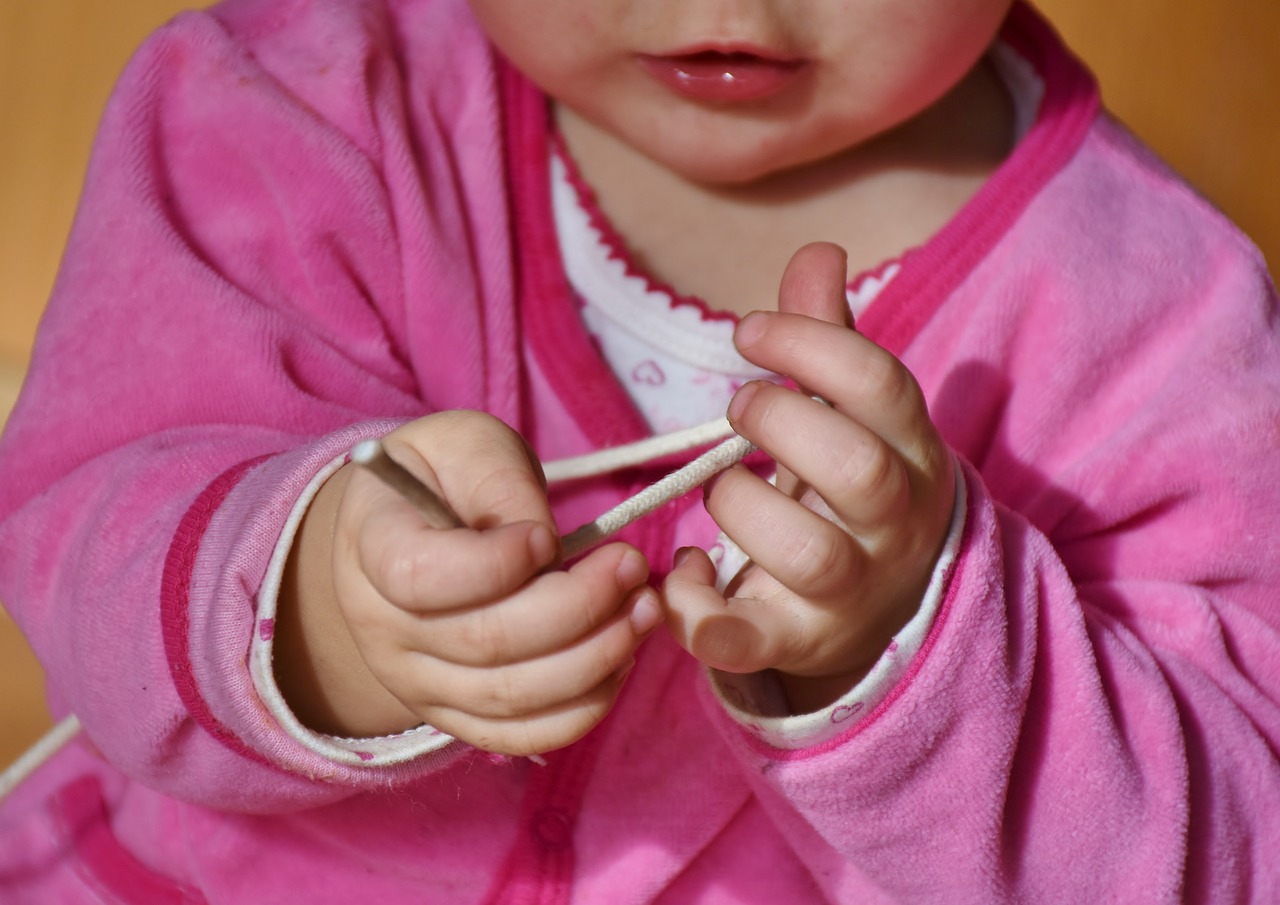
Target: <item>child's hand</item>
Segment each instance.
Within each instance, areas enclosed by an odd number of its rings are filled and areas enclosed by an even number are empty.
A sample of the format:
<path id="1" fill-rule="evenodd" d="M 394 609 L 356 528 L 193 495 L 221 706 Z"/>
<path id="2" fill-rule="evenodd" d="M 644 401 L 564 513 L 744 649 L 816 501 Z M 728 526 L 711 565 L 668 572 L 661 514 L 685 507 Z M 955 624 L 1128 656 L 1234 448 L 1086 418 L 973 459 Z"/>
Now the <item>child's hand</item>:
<path id="1" fill-rule="evenodd" d="M 389 453 L 442 495 L 470 529 L 434 530 L 396 493 L 365 471 L 347 466 L 332 530 L 333 618 L 326 631 L 347 635 L 348 642 L 330 650 L 331 639 L 312 649 L 311 663 L 318 669 L 342 663 L 322 690 L 323 706 L 313 710 L 311 723 L 336 724 L 347 734 L 380 734 L 402 730 L 423 722 L 484 749 L 509 754 L 529 754 L 560 747 L 583 735 L 610 710 L 639 642 L 662 619 L 655 593 L 646 587 L 648 564 L 638 551 L 621 543 L 598 548 L 566 571 L 556 568 L 559 546 L 538 465 L 520 437 L 496 419 L 475 412 L 448 412 L 418 420 L 385 437 Z M 309 604 L 299 575 L 303 613 Z"/>
<path id="2" fill-rule="evenodd" d="M 682 550 L 664 588 L 670 628 L 681 644 L 706 665 L 733 673 L 777 669 L 794 712 L 818 710 L 847 692 L 875 662 L 892 638 L 917 611 L 945 537 L 953 504 L 954 476 L 950 453 L 931 422 L 919 387 L 901 362 L 848 327 L 844 252 L 834 245 L 806 245 L 792 259 L 781 283 L 779 313 L 753 313 L 743 320 L 735 337 L 740 350 L 753 363 L 788 376 L 832 407 L 782 387 L 758 381 L 741 388 L 728 408 L 735 430 L 774 456 L 779 464 L 777 489 L 740 465 L 720 476 L 706 494 L 709 513 L 752 560 L 721 595 L 715 588 L 715 569 L 703 550 Z"/>

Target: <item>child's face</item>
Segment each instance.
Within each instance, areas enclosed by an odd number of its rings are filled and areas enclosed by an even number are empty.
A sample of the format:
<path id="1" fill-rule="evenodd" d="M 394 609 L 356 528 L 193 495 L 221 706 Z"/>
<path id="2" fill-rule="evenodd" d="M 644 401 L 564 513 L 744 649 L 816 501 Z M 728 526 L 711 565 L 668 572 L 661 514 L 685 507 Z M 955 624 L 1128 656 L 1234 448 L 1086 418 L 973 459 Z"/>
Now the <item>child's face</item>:
<path id="1" fill-rule="evenodd" d="M 470 0 L 473 9 L 497 46 L 536 84 L 564 106 L 688 179 L 714 183 L 743 183 L 836 154 L 908 120 L 951 89 L 984 53 L 1013 0 Z"/>

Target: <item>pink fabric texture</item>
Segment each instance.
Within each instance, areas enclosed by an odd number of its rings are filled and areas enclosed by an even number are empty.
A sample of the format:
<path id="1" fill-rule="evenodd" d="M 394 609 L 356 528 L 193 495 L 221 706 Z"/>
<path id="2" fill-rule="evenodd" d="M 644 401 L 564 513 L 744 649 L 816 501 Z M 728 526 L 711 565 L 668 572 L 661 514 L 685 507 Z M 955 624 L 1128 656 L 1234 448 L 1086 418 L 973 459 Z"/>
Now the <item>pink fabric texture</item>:
<path id="1" fill-rule="evenodd" d="M 55 708 L 82 718 L 88 739 L 61 753 L 0 809 L 0 900 L 7 902 L 918 902 L 1273 901 L 1280 896 L 1280 785 L 1275 752 L 1280 741 L 1280 481 L 1280 337 L 1275 290 L 1250 243 L 1102 112 L 1091 80 L 1029 8 L 1018 5 L 1004 33 L 1046 80 L 1040 118 L 992 182 L 928 245 L 911 253 L 858 327 L 902 356 L 921 382 L 942 432 L 964 462 L 969 504 L 963 545 L 931 636 L 892 695 L 854 729 L 815 749 L 783 752 L 762 744 L 719 708 L 700 667 L 660 634 L 647 644 L 614 713 L 583 741 L 536 764 L 491 759 L 461 746 L 387 770 L 331 763 L 300 746 L 268 716 L 247 668 L 258 587 L 289 510 L 313 475 L 354 442 L 429 411 L 472 406 L 504 418 L 547 460 L 641 437 L 646 429 L 578 322 L 549 221 L 546 100 L 494 56 L 461 0 L 232 0 L 179 18 L 144 45 L 124 75 L 104 118 L 83 201 L 23 394 L 0 445 L 0 591 L 48 669 Z M 627 531 L 660 571 L 677 544 L 716 536 L 696 500 L 682 500 Z M 584 522 L 673 463 L 557 490 L 562 527 Z"/>

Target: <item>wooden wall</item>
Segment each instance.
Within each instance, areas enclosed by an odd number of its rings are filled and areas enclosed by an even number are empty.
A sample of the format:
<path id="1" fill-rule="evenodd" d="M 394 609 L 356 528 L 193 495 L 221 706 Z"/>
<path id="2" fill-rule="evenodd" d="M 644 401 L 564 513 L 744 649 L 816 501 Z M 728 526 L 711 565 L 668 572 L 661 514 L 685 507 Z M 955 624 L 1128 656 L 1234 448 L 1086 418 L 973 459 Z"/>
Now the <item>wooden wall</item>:
<path id="1" fill-rule="evenodd" d="M 1280 56 L 1274 49 L 1280 30 L 1280 4 L 1270 0 L 1125 0 L 1041 0 L 1040 6 L 1099 74 L 1106 102 L 1253 236 L 1274 266 L 1280 266 L 1280 180 L 1272 171 L 1280 160 Z M 120 67 L 145 33 L 187 4 L 179 0 L 0 0 L 0 422 L 9 410 L 24 369 L 40 311 L 53 280 L 99 112 Z M 10 621 L 0 612 L 0 765 L 8 762 L 46 727 L 39 669 Z"/>
<path id="2" fill-rule="evenodd" d="M 38 319 L 53 282 L 61 250 L 71 220 L 96 123 L 115 78 L 131 51 L 147 33 L 185 5 L 179 0 L 0 0 L 0 424 L 10 411 L 27 362 Z M 0 611 L 0 766 L 8 763 L 48 727 L 39 668 L 8 616 Z"/>
<path id="3" fill-rule="evenodd" d="M 1105 103 L 1243 228 L 1265 252 L 1273 273 L 1280 272 L 1280 55 L 1280 3 L 1272 0 L 1127 0 L 1039 0 L 1038 4 L 1099 77 Z"/>

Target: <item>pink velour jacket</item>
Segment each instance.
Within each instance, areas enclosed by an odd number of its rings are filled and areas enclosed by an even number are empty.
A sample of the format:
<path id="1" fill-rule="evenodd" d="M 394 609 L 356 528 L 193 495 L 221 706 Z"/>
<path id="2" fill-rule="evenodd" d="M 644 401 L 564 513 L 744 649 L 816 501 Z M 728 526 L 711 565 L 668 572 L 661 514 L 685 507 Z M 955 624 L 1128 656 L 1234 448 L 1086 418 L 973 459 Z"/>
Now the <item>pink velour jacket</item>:
<path id="1" fill-rule="evenodd" d="M 281 903 L 1226 902 L 1280 900 L 1280 479 L 1280 336 L 1276 295 L 1256 249 L 1099 109 L 1093 82 L 1029 8 L 1018 5 L 1002 36 L 1044 85 L 1038 117 L 1003 167 L 947 227 L 915 251 L 857 325 L 913 369 L 964 472 L 964 527 L 930 632 L 888 697 L 817 745 L 783 749 L 724 708 L 700 667 L 660 633 L 647 644 L 613 714 L 584 740 L 536 763 L 491 758 L 425 729 L 387 740 L 312 740 L 281 722 L 250 662 L 271 632 L 262 597 L 299 502 L 353 443 L 432 410 L 483 408 L 518 428 L 545 460 L 634 440 L 647 430 L 583 332 L 563 272 L 549 211 L 547 101 L 495 56 L 461 0 L 230 0 L 165 26 L 135 56 L 106 113 L 80 210 L 23 395 L 0 444 L 0 592 L 47 668 L 54 710 L 80 716 L 86 735 L 41 770 L 0 809 L 0 901 Z M 711 543 L 717 531 L 695 500 L 682 500 L 627 531 L 661 573 L 677 542 Z M 665 462 L 558 490 L 556 515 L 571 529 L 674 464 Z"/>

